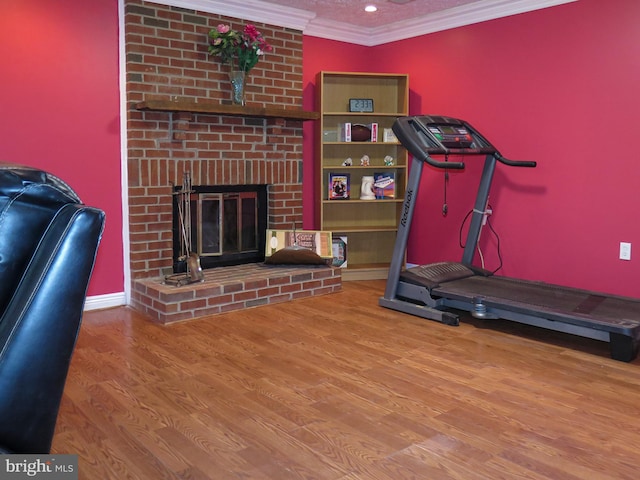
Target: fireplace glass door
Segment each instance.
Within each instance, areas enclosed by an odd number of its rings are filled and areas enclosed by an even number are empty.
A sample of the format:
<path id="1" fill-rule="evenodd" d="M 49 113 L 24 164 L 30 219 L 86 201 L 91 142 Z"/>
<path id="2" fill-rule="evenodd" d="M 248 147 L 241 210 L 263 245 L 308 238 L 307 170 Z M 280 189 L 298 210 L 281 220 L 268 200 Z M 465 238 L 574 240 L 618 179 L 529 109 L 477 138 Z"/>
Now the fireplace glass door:
<path id="1" fill-rule="evenodd" d="M 178 195 L 174 195 L 173 243 L 174 273 L 182 273 L 187 266 L 182 256 L 185 238 L 190 237 L 190 251 L 199 255 L 202 268 L 214 268 L 219 266 L 234 265 L 264 261 L 264 252 L 267 221 L 267 185 L 224 185 L 220 186 L 194 185 L 190 197 L 190 220 L 189 236 L 185 235 L 181 226 L 177 200 Z"/>
<path id="2" fill-rule="evenodd" d="M 256 191 L 235 193 L 201 194 L 199 198 L 197 213 L 199 219 L 198 226 L 198 254 L 202 257 L 253 251 L 258 251 L 258 199 Z"/>

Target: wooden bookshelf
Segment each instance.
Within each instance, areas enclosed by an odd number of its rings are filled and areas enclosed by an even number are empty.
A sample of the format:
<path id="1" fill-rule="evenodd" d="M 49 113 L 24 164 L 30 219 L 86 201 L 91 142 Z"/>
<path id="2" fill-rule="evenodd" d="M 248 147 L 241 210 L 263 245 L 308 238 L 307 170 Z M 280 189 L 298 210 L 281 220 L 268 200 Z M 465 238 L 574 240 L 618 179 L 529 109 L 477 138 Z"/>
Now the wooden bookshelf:
<path id="1" fill-rule="evenodd" d="M 408 74 L 394 74 L 334 72 L 320 72 L 317 77 L 316 88 L 318 97 L 316 104 L 320 110 L 317 124 L 316 161 L 316 219 L 319 229 L 332 231 L 334 236 L 347 237 L 347 267 L 343 273 L 343 280 L 381 279 L 386 278 L 400 218 L 407 176 L 407 151 L 395 140 L 385 140 L 384 129 L 389 130 L 397 118 L 408 114 Z M 362 177 L 387 172 L 395 176 L 395 196 L 391 199 L 360 200 Z M 368 125 L 377 124 L 376 141 L 347 141 L 343 136 L 344 123 Z M 329 200 L 329 175 L 349 174 L 350 180 L 350 198 L 346 200 Z M 349 112 L 349 100 L 355 98 L 373 99 L 373 112 Z M 361 157 L 368 155 L 370 162 L 368 166 L 361 166 Z M 392 157 L 393 165 L 385 165 L 384 157 Z M 347 158 L 352 158 L 352 166 L 342 165 Z"/>

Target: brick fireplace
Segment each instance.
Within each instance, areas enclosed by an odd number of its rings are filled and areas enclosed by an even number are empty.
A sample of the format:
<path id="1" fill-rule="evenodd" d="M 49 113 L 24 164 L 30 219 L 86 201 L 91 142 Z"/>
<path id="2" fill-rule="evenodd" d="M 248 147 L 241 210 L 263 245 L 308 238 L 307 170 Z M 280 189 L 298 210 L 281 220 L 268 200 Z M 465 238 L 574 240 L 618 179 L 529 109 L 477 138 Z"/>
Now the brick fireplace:
<path id="1" fill-rule="evenodd" d="M 134 307 L 148 307 L 149 300 L 140 294 L 142 284 L 150 278 L 161 278 L 172 266 L 172 184 L 180 184 L 185 171 L 189 171 L 194 185 L 268 184 L 268 228 L 288 229 L 302 224 L 302 120 L 285 118 L 216 114 L 194 111 L 157 111 L 136 109 L 138 103 L 153 100 L 228 103 L 231 94 L 226 66 L 207 54 L 207 33 L 219 23 L 230 24 L 233 29 L 241 30 L 246 23 L 254 23 L 274 49 L 249 73 L 246 94 L 248 107 L 255 106 L 298 110 L 302 108 L 302 32 L 296 30 L 137 0 L 125 0 L 125 29 L 128 153 L 130 249 Z"/>

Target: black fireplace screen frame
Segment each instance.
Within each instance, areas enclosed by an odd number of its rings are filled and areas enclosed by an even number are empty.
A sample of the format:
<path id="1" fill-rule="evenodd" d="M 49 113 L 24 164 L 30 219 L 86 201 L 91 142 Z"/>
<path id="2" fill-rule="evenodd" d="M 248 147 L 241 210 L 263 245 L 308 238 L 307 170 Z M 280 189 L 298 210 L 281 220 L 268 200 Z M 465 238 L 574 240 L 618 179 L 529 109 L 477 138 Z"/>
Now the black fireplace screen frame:
<path id="1" fill-rule="evenodd" d="M 266 235 L 268 215 L 267 184 L 251 184 L 249 185 L 198 185 L 192 186 L 190 202 L 191 210 L 191 251 L 198 254 L 203 269 L 251 263 L 263 262 L 265 258 Z M 173 246 L 173 273 L 182 273 L 186 271 L 186 262 L 181 257 L 181 242 L 183 238 L 178 212 L 178 195 L 173 195 L 173 224 L 172 228 Z M 205 213 L 220 222 L 222 230 L 219 234 L 220 245 L 211 245 L 201 248 L 202 238 L 206 238 L 206 230 L 211 228 L 211 221 L 203 229 L 201 223 L 203 203 L 205 206 Z M 236 221 L 237 231 L 232 227 L 234 223 L 215 216 L 223 214 L 226 204 L 226 210 L 232 209 L 235 201 L 241 215 L 242 209 L 251 204 L 251 198 L 255 198 L 255 210 L 244 212 L 244 220 L 241 218 Z M 209 201 L 213 207 L 216 203 L 215 198 L 220 198 L 219 211 L 215 212 L 208 211 L 206 205 Z M 251 219 L 255 215 L 255 235 L 244 222 Z M 177 186 L 174 191 L 179 192 L 182 188 Z"/>

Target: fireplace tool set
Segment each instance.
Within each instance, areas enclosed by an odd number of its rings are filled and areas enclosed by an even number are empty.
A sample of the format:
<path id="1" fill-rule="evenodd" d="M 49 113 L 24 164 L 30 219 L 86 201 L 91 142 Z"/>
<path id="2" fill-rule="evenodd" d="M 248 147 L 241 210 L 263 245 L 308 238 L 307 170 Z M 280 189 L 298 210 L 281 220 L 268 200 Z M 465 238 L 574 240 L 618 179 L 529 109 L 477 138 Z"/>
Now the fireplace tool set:
<path id="1" fill-rule="evenodd" d="M 180 190 L 173 193 L 176 198 L 178 217 L 178 227 L 180 235 L 180 255 L 178 260 L 186 265 L 186 272 L 175 274 L 165 276 L 165 283 L 178 286 L 204 281 L 204 275 L 198 254 L 191 251 L 192 246 L 191 237 L 192 233 L 191 222 L 191 202 L 192 186 L 190 172 L 183 173 L 183 182 Z"/>

